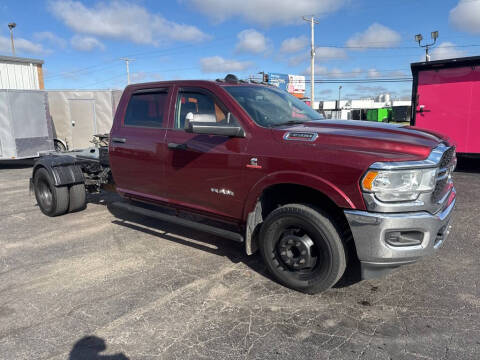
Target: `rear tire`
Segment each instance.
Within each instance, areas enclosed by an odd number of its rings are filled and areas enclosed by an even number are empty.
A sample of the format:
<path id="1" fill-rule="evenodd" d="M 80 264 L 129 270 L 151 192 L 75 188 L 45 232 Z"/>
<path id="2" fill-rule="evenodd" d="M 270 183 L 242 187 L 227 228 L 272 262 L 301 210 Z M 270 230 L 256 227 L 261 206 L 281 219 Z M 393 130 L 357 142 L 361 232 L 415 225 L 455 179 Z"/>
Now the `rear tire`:
<path id="1" fill-rule="evenodd" d="M 41 211 L 46 215 L 52 217 L 62 215 L 67 212 L 69 205 L 69 191 L 67 186 L 60 187 L 56 187 L 53 180 L 48 171 L 44 168 L 40 168 L 35 173 L 34 180 L 34 190 L 36 199 Z"/>
<path id="2" fill-rule="evenodd" d="M 81 184 L 76 184 L 69 187 L 69 207 L 68 212 L 74 212 L 84 210 L 86 207 L 86 193 L 85 186 L 82 182 Z"/>
<path id="3" fill-rule="evenodd" d="M 298 291 L 312 294 L 326 290 L 335 285 L 344 273 L 346 268 L 346 251 L 338 229 L 335 223 L 329 215 L 308 205 L 296 204 L 288 204 L 276 209 L 269 214 L 261 227 L 260 236 L 260 248 L 262 256 L 270 272 L 281 284 Z"/>

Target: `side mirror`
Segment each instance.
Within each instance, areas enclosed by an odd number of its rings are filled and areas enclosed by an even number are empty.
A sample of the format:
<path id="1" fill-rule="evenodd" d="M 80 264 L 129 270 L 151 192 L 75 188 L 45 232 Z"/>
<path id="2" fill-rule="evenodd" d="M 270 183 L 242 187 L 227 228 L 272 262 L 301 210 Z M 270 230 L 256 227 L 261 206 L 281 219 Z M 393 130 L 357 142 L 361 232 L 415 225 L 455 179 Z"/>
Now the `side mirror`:
<path id="1" fill-rule="evenodd" d="M 229 124 L 231 119 L 230 113 L 227 114 L 227 123 L 223 124 L 221 123 L 217 123 L 214 115 L 204 114 L 199 114 L 187 113 L 185 120 L 185 131 L 188 132 L 200 134 L 217 135 L 232 137 L 245 137 L 245 133 L 242 127 L 235 125 L 233 126 Z"/>
<path id="2" fill-rule="evenodd" d="M 190 127 L 190 122 L 194 121 L 194 114 L 192 112 L 188 112 L 185 117 L 184 128 L 187 132 Z"/>
<path id="3" fill-rule="evenodd" d="M 199 134 L 218 135 L 232 137 L 245 137 L 245 133 L 243 129 L 239 126 L 219 125 L 215 122 L 211 123 L 205 122 L 190 122 L 190 128 L 186 131 Z"/>

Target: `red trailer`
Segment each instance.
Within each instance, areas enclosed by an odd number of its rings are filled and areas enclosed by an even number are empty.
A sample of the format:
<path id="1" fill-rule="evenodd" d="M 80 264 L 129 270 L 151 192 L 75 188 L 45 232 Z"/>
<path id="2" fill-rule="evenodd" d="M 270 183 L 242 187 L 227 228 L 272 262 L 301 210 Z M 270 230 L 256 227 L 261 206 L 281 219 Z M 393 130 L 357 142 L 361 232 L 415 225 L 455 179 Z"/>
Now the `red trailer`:
<path id="1" fill-rule="evenodd" d="M 411 125 L 441 133 L 450 137 L 456 143 L 457 152 L 467 154 L 480 154 L 480 56 L 475 56 L 426 62 L 412 63 L 411 68 L 413 77 L 412 100 L 412 116 Z"/>

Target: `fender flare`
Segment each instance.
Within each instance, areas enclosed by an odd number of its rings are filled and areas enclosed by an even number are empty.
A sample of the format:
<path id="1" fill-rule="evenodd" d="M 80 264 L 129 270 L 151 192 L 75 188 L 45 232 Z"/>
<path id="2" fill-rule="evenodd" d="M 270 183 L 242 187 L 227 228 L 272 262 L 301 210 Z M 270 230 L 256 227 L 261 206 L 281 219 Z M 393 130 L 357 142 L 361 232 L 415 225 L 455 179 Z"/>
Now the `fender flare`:
<path id="1" fill-rule="evenodd" d="M 266 188 L 274 185 L 285 184 L 298 185 L 308 187 L 318 191 L 333 201 L 338 207 L 354 209 L 356 208 L 354 204 L 346 194 L 335 185 L 329 181 L 320 177 L 307 173 L 296 171 L 281 171 L 276 173 L 268 174 L 261 179 L 250 189 L 249 194 L 245 203 L 243 213 L 243 219 L 246 220 L 248 216 L 248 213 L 255 209 L 255 205 L 260 196 Z"/>
<path id="2" fill-rule="evenodd" d="M 67 155 L 61 156 L 48 155 L 38 158 L 35 162 L 32 171 L 31 184 L 33 184 L 33 179 L 36 171 L 40 168 L 45 168 L 51 175 L 54 181 L 54 186 L 61 186 L 72 185 L 81 183 L 85 183 L 85 179 L 81 167 L 76 164 L 75 158 Z"/>
<path id="3" fill-rule="evenodd" d="M 320 192 L 334 202 L 339 208 L 355 208 L 355 206 L 348 196 L 336 186 L 330 182 L 324 179 L 308 173 L 287 171 L 283 171 L 267 175 L 261 179 L 254 185 L 250 191 L 244 206 L 243 217 L 246 223 L 245 232 L 245 249 L 248 256 L 254 253 L 258 250 L 258 245 L 256 239 L 259 229 L 258 225 L 262 223 L 263 219 L 261 215 L 262 208 L 259 199 L 264 190 L 271 186 L 283 184 L 287 184 L 304 186 Z"/>

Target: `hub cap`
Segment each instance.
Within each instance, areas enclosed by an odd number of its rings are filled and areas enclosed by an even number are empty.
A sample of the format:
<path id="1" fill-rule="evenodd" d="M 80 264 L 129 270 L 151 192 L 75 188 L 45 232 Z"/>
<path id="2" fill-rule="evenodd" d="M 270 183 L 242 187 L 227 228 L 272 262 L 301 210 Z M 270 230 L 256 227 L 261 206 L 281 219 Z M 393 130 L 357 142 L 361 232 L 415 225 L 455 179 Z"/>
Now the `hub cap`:
<path id="1" fill-rule="evenodd" d="M 285 231 L 277 245 L 277 250 L 280 258 L 287 267 L 292 270 L 301 270 L 314 267 L 316 263 L 317 258 L 314 252 L 314 243 L 310 237 L 306 234 L 297 229 L 290 230 Z"/>

